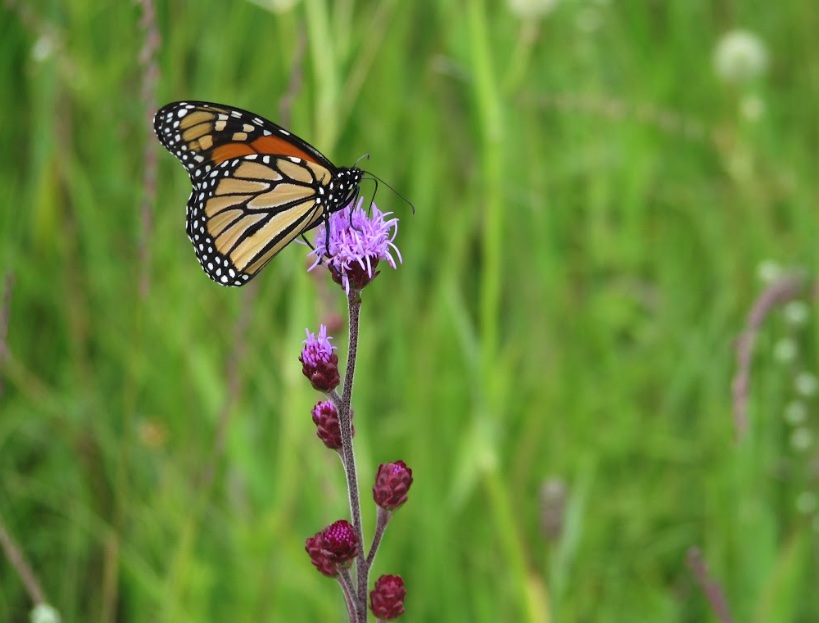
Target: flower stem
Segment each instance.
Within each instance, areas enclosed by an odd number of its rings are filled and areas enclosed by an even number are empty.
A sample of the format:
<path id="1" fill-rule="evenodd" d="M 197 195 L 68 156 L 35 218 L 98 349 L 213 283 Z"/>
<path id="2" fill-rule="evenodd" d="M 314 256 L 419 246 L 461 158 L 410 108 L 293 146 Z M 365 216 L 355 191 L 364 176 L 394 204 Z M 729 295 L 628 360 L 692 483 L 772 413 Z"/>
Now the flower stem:
<path id="1" fill-rule="evenodd" d="M 349 500 L 354 529 L 359 536 L 356 579 L 357 583 L 356 614 L 358 623 L 366 623 L 367 614 L 366 605 L 368 578 L 368 569 L 364 554 L 363 537 L 359 495 L 352 438 L 351 409 L 351 400 L 356 359 L 361 301 L 359 292 L 352 290 L 348 295 L 349 323 L 349 339 L 348 356 L 341 402 L 338 408 L 344 464 L 347 480 Z"/>
<path id="2" fill-rule="evenodd" d="M 40 583 L 32 568 L 25 557 L 22 551 L 6 528 L 1 516 L 0 518 L 0 547 L 4 553 L 11 567 L 16 570 L 27 592 L 29 597 L 35 605 L 46 603 L 46 599 Z"/>
<path id="3" fill-rule="evenodd" d="M 373 540 L 367 557 L 367 569 L 371 568 L 373 562 L 387 525 L 392 515 L 390 511 L 378 508 L 377 523 L 375 532 L 373 536 Z"/>
<path id="4" fill-rule="evenodd" d="M 342 589 L 348 613 L 348 617 L 351 622 L 356 621 L 358 609 L 355 600 L 355 596 L 352 579 L 348 569 L 343 569 L 338 574 L 337 579 Z"/>

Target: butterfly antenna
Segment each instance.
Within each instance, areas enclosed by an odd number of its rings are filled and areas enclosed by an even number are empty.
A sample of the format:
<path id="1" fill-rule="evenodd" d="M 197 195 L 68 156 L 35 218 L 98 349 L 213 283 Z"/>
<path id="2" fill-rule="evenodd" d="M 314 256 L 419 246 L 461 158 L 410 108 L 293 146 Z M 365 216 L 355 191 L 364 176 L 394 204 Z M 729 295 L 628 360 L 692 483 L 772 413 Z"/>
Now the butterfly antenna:
<path id="1" fill-rule="evenodd" d="M 379 182 L 383 184 L 393 192 L 397 196 L 405 202 L 410 207 L 413 214 L 415 214 L 415 208 L 413 203 L 409 201 L 406 197 L 399 192 L 393 187 L 382 179 L 370 172 L 367 172 L 367 176 L 373 180 L 376 184 L 376 190 L 377 192 Z M 374 201 L 375 194 L 374 192 L 373 197 Z"/>

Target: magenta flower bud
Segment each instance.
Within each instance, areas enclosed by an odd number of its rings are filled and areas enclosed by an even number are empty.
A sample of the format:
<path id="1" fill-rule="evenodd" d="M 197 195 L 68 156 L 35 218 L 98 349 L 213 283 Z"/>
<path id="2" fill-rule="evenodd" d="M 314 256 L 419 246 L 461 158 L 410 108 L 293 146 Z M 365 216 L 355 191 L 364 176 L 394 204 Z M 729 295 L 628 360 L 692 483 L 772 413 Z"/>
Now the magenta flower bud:
<path id="1" fill-rule="evenodd" d="M 378 469 L 373 492 L 375 502 L 381 508 L 393 512 L 407 501 L 407 493 L 413 481 L 412 471 L 402 460 L 393 463 L 381 464 Z"/>
<path id="2" fill-rule="evenodd" d="M 358 552 L 357 548 L 359 539 L 352 525 L 345 520 L 338 520 L 313 536 L 306 539 L 305 550 L 309 555 L 314 566 L 323 574 L 330 577 L 336 576 L 340 568 L 348 567 Z"/>
<path id="3" fill-rule="evenodd" d="M 397 268 L 395 255 L 400 263 L 402 259 L 399 251 L 393 242 L 397 233 L 398 218 L 386 219 L 391 213 L 383 213 L 372 203 L 369 216 L 362 206 L 364 199 L 360 199 L 355 207 L 351 204 L 344 209 L 332 214 L 329 219 L 330 232 L 328 237 L 324 225 L 320 225 L 317 229 L 314 249 L 311 253 L 316 259 L 311 269 L 323 261 L 327 264 L 334 280 L 342 286 L 348 294 L 352 291 L 359 291 L 374 279 L 379 273 L 375 270 L 380 261 L 386 261 L 393 269 Z"/>
<path id="4" fill-rule="evenodd" d="M 399 576 L 387 575 L 383 575 L 376 581 L 374 589 L 370 593 L 370 607 L 374 615 L 380 620 L 389 620 L 394 619 L 404 613 L 404 600 L 406 596 L 403 579 Z"/>
<path id="5" fill-rule="evenodd" d="M 337 409 L 332 401 L 323 401 L 316 404 L 312 411 L 312 418 L 317 428 L 317 435 L 328 448 L 334 450 L 339 450 L 342 446 L 342 440 L 340 426 Z M 353 426 L 352 430 L 353 436 L 355 432 Z M 352 410 L 350 415 L 352 419 Z"/>
<path id="6" fill-rule="evenodd" d="M 298 360 L 302 363 L 302 372 L 308 378 L 315 389 L 324 392 L 330 392 L 340 384 L 340 378 L 338 370 L 338 358 L 334 351 L 335 347 L 331 345 L 326 334 L 326 326 L 321 325 L 319 335 L 312 334 L 307 329 L 307 339 L 303 342 L 304 346 Z"/>
<path id="7" fill-rule="evenodd" d="M 358 552 L 357 548 L 359 540 L 354 528 L 347 520 L 338 520 L 323 530 L 321 534 L 322 542 L 322 549 L 341 566 L 347 566 L 356 556 Z"/>
<path id="8" fill-rule="evenodd" d="M 306 539 L 305 550 L 310 557 L 312 563 L 317 569 L 321 573 L 329 577 L 334 577 L 338 572 L 338 563 L 322 549 L 322 533 L 320 532 L 315 535 Z"/>

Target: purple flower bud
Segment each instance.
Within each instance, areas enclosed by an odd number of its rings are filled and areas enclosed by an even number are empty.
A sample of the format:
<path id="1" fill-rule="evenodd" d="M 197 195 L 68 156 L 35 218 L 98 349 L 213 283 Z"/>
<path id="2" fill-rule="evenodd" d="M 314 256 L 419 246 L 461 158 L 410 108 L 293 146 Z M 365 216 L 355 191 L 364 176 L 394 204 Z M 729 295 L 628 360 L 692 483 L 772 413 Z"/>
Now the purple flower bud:
<path id="1" fill-rule="evenodd" d="M 360 290 L 377 276 L 375 269 L 380 261 L 386 261 L 394 270 L 397 266 L 393 252 L 400 263 L 402 259 L 399 251 L 393 242 L 397 233 L 398 218 L 384 219 L 392 213 L 383 213 L 372 203 L 370 216 L 362 207 L 363 197 L 355 207 L 351 205 L 340 211 L 333 213 L 329 219 L 330 233 L 328 238 L 324 225 L 319 226 L 316 233 L 315 248 L 311 253 L 316 258 L 311 270 L 325 258 L 333 277 L 345 290 L 349 295 L 350 290 Z"/>
<path id="2" fill-rule="evenodd" d="M 370 607 L 374 615 L 380 620 L 389 620 L 394 619 L 404 613 L 404 600 L 406 596 L 403 579 L 399 576 L 387 575 L 382 575 L 377 580 L 374 588 L 370 593 Z"/>
<path id="3" fill-rule="evenodd" d="M 338 563 L 322 549 L 322 544 L 321 531 L 315 535 L 306 539 L 305 550 L 310 557 L 312 563 L 317 569 L 321 573 L 329 577 L 334 577 L 338 572 Z"/>
<path id="4" fill-rule="evenodd" d="M 407 501 L 407 493 L 413 481 L 412 471 L 402 460 L 392 463 L 380 464 L 373 489 L 374 500 L 379 507 L 385 510 L 394 511 Z"/>
<path id="5" fill-rule="evenodd" d="M 342 447 L 342 441 L 337 409 L 332 401 L 323 401 L 316 404 L 312 411 L 312 418 L 317 428 L 317 435 L 329 449 L 338 450 Z M 352 432 L 354 436 L 355 431 L 353 427 Z"/>
<path id="6" fill-rule="evenodd" d="M 347 567 L 356 556 L 359 539 L 352 525 L 345 520 L 338 520 L 306 540 L 305 549 L 319 572 L 330 577 L 336 576 L 340 568 Z"/>
<path id="7" fill-rule="evenodd" d="M 331 345 L 326 334 L 326 326 L 321 325 L 319 335 L 312 334 L 307 329 L 307 339 L 303 342 L 304 346 L 298 360 L 302 363 L 302 372 L 308 378 L 315 389 L 324 392 L 329 392 L 336 388 L 340 382 L 338 367 L 338 356 L 332 351 L 336 348 Z"/>
<path id="8" fill-rule="evenodd" d="M 323 530 L 321 534 L 322 542 L 322 549 L 330 556 L 341 566 L 346 566 L 356 557 L 359 540 L 354 528 L 347 520 L 338 520 Z"/>

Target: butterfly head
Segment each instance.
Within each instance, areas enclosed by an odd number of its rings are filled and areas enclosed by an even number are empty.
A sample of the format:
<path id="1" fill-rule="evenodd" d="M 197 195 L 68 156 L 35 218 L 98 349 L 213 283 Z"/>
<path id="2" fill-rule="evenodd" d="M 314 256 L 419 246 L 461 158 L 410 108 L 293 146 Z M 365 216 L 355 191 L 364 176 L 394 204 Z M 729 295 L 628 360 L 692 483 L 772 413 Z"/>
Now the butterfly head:
<path id="1" fill-rule="evenodd" d="M 349 168 L 340 168 L 337 173 L 335 178 L 331 185 L 331 193 L 328 199 L 328 211 L 332 213 L 343 209 L 352 203 L 358 198 L 360 191 L 360 185 L 364 171 L 354 166 Z"/>

